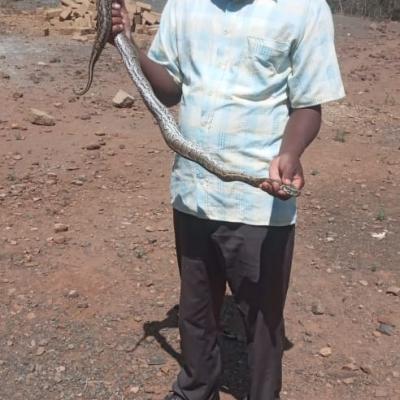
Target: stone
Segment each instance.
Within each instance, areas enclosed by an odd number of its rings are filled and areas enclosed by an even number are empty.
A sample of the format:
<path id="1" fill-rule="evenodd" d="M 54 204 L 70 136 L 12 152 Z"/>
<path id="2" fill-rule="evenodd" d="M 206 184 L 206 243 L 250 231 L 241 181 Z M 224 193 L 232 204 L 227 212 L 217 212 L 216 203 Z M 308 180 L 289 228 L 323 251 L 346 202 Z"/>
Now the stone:
<path id="1" fill-rule="evenodd" d="M 129 392 L 135 394 L 137 394 L 138 393 L 140 389 L 139 386 L 132 386 L 129 388 Z"/>
<path id="2" fill-rule="evenodd" d="M 99 143 L 92 143 L 94 144 L 90 144 L 86 146 L 86 149 L 89 150 L 97 150 L 101 148 L 101 144 Z"/>
<path id="3" fill-rule="evenodd" d="M 321 348 L 319 352 L 319 354 L 323 357 L 328 357 L 332 354 L 332 350 L 331 347 L 327 347 L 329 346 L 322 348 Z"/>
<path id="4" fill-rule="evenodd" d="M 160 356 L 154 356 L 150 358 L 147 363 L 149 364 L 147 365 L 164 365 L 166 362 L 164 358 Z"/>
<path id="5" fill-rule="evenodd" d="M 58 383 L 62 382 L 63 379 L 60 373 L 57 372 L 54 377 L 55 382 Z"/>
<path id="6" fill-rule="evenodd" d="M 80 186 L 84 185 L 85 182 L 82 180 L 78 178 L 79 179 L 73 179 L 75 180 L 71 181 L 71 184 L 78 186 Z"/>
<path id="7" fill-rule="evenodd" d="M 140 11 L 150 11 L 152 10 L 152 6 L 149 4 L 138 1 L 137 0 L 136 5 L 137 9 L 140 9 Z"/>
<path id="8" fill-rule="evenodd" d="M 324 312 L 324 307 L 322 305 L 319 301 L 317 301 L 313 303 L 311 307 L 311 310 L 314 315 L 323 315 L 325 311 Z"/>
<path id="9" fill-rule="evenodd" d="M 75 298 L 79 297 L 79 294 L 77 290 L 73 289 L 74 290 L 70 290 L 67 295 L 68 298 Z"/>
<path id="10" fill-rule="evenodd" d="M 142 15 L 143 20 L 149 24 L 152 25 L 156 24 L 158 20 L 156 16 L 153 14 L 147 11 L 144 11 Z"/>
<path id="11" fill-rule="evenodd" d="M 62 244 L 66 243 L 67 239 L 64 235 L 59 235 L 53 238 L 54 243 L 58 244 Z"/>
<path id="12" fill-rule="evenodd" d="M 133 106 L 135 99 L 130 95 L 126 92 L 124 90 L 120 89 L 114 97 L 112 101 L 113 105 L 118 108 L 129 108 Z"/>
<path id="13" fill-rule="evenodd" d="M 48 20 L 50 20 L 59 16 L 63 11 L 63 9 L 61 8 L 53 8 L 45 10 L 45 18 Z"/>
<path id="14" fill-rule="evenodd" d="M 36 355 L 39 356 L 40 356 L 44 354 L 46 350 L 45 349 L 44 347 L 40 346 L 37 348 Z"/>
<path id="15" fill-rule="evenodd" d="M 372 367 L 368 364 L 364 364 L 360 365 L 360 367 L 361 371 L 365 373 L 366 374 L 371 375 L 372 373 Z"/>
<path id="16" fill-rule="evenodd" d="M 70 8 L 65 8 L 59 15 L 59 19 L 60 21 L 64 21 L 70 19 L 72 15 L 72 9 Z"/>
<path id="17" fill-rule="evenodd" d="M 394 286 L 390 286 L 392 287 L 387 288 L 386 293 L 389 294 L 396 296 L 399 296 L 400 294 L 400 287 Z"/>
<path id="18" fill-rule="evenodd" d="M 347 385 L 353 384 L 354 382 L 354 378 L 350 377 L 348 378 L 343 379 L 343 383 Z"/>
<path id="19" fill-rule="evenodd" d="M 69 227 L 68 225 L 61 223 L 56 223 L 54 226 L 54 231 L 57 233 L 64 232 L 68 231 Z"/>
<path id="20" fill-rule="evenodd" d="M 357 365 L 352 362 L 350 363 L 349 363 L 343 366 L 342 369 L 345 370 L 350 371 L 354 371 L 358 370 L 358 369 Z"/>
<path id="21" fill-rule="evenodd" d="M 13 99 L 16 100 L 21 98 L 25 95 L 21 92 L 14 92 L 12 95 Z"/>
<path id="22" fill-rule="evenodd" d="M 390 325 L 382 323 L 380 323 L 377 329 L 378 332 L 386 335 L 389 336 L 393 335 L 394 331 L 394 327 Z"/>
<path id="23" fill-rule="evenodd" d="M 33 108 L 30 109 L 29 119 L 31 123 L 35 125 L 46 126 L 54 126 L 56 123 L 54 117 L 47 113 L 43 111 Z"/>
<path id="24" fill-rule="evenodd" d="M 371 237 L 372 237 L 378 240 L 382 240 L 385 239 L 385 238 L 387 234 L 387 230 L 382 231 L 384 232 L 375 232 L 371 233 Z"/>
<path id="25" fill-rule="evenodd" d="M 378 24 L 374 22 L 370 24 L 369 27 L 370 29 L 376 31 L 378 28 Z"/>
<path id="26" fill-rule="evenodd" d="M 76 6 L 76 2 L 73 0 L 61 0 L 61 4 L 65 6 L 69 7 L 73 8 L 72 7 Z"/>

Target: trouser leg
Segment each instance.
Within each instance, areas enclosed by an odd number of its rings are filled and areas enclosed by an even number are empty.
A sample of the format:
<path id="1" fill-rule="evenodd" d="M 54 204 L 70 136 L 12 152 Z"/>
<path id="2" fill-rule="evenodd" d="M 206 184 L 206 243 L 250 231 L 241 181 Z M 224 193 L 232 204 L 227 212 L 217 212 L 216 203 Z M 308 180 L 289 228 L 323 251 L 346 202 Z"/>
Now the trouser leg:
<path id="1" fill-rule="evenodd" d="M 219 230 L 215 235 L 226 261 L 226 273 L 228 281 L 245 323 L 248 343 L 248 353 L 251 376 L 250 400 L 273 400 L 279 397 L 282 378 L 282 361 L 284 337 L 284 328 L 283 311 L 289 282 L 294 240 L 294 226 L 282 227 L 257 227 L 245 225 L 236 226 L 232 225 L 224 231 Z"/>
<path id="2" fill-rule="evenodd" d="M 218 387 L 218 382 L 221 372 L 221 360 L 220 347 L 218 341 L 218 325 L 219 315 L 225 291 L 225 277 L 223 269 L 218 262 L 218 256 L 214 244 L 210 238 L 214 222 L 200 219 L 175 211 L 174 217 L 177 251 L 181 282 L 181 290 L 179 314 L 179 327 L 184 364 L 173 387 L 174 392 L 187 400 L 215 400 Z"/>

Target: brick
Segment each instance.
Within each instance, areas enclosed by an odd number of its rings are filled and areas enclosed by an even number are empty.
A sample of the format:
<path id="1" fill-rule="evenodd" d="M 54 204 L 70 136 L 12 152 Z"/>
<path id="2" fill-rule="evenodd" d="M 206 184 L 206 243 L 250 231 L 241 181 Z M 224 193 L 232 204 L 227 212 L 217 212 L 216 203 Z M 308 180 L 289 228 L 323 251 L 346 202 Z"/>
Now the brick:
<path id="1" fill-rule="evenodd" d="M 125 2 L 127 10 L 130 16 L 133 17 L 134 14 L 141 11 L 137 8 L 135 1 L 127 0 Z"/>
<path id="2" fill-rule="evenodd" d="M 143 34 L 145 33 L 144 28 L 144 26 L 142 25 L 137 25 L 135 31 L 135 33 L 139 34 Z"/>
<path id="3" fill-rule="evenodd" d="M 140 9 L 142 11 L 150 11 L 152 10 L 152 6 L 149 4 L 141 2 L 137 1 L 139 2 L 136 2 L 136 7 Z"/>
<path id="4" fill-rule="evenodd" d="M 53 9 L 49 9 L 45 10 L 45 18 L 48 20 L 52 20 L 50 19 L 56 18 L 62 13 L 63 9 L 61 8 L 55 8 Z"/>
<path id="5" fill-rule="evenodd" d="M 143 25 L 142 24 L 143 20 L 142 19 L 142 15 L 140 14 L 134 14 L 133 19 L 133 26 Z"/>
<path id="6" fill-rule="evenodd" d="M 157 19 L 157 23 L 160 23 L 161 15 L 162 14 L 154 11 L 152 11 L 151 14 Z"/>
<path id="7" fill-rule="evenodd" d="M 65 35 L 72 35 L 74 34 L 76 29 L 72 26 L 63 26 L 58 29 L 58 30 L 60 34 Z"/>
<path id="8" fill-rule="evenodd" d="M 72 7 L 71 8 L 76 6 L 76 3 L 72 0 L 61 0 L 61 4 L 68 7 Z"/>
<path id="9" fill-rule="evenodd" d="M 88 9 L 85 5 L 81 5 L 77 8 L 73 9 L 72 14 L 73 17 L 77 18 L 82 17 L 86 14 L 89 13 Z"/>
<path id="10" fill-rule="evenodd" d="M 59 18 L 60 21 L 64 21 L 70 19 L 72 15 L 72 9 L 70 8 L 66 8 L 60 13 Z"/>
<path id="11" fill-rule="evenodd" d="M 157 17 L 152 14 L 152 13 L 145 11 L 144 11 L 142 15 L 144 21 L 151 25 L 153 25 L 157 23 Z"/>

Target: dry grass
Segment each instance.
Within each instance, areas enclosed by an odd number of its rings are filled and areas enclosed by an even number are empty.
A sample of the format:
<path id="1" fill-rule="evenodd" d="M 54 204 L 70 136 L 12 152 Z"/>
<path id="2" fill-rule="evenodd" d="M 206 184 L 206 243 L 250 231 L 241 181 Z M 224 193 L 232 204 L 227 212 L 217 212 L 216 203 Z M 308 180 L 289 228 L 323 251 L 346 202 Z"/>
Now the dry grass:
<path id="1" fill-rule="evenodd" d="M 339 13 L 364 16 L 381 19 L 388 18 L 395 20 L 400 20 L 400 0 L 327 0 L 334 11 Z"/>

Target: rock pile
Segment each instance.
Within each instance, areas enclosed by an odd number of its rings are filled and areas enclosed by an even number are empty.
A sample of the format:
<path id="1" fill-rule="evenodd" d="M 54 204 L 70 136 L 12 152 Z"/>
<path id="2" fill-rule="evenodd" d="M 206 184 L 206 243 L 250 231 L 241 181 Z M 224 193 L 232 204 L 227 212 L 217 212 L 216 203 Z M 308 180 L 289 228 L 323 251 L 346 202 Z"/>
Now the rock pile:
<path id="1" fill-rule="evenodd" d="M 56 8 L 50 8 L 45 10 L 45 17 L 49 24 L 49 29 L 55 29 L 62 34 L 80 36 L 95 33 L 96 27 L 96 0 L 60 0 L 60 7 Z M 160 19 L 160 14 L 152 10 L 152 6 L 149 4 L 132 0 L 126 0 L 126 4 L 132 23 L 133 28 L 138 33 L 150 33 L 157 29 Z"/>

